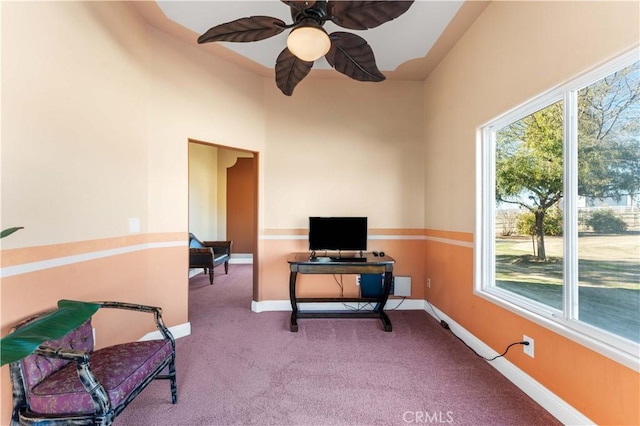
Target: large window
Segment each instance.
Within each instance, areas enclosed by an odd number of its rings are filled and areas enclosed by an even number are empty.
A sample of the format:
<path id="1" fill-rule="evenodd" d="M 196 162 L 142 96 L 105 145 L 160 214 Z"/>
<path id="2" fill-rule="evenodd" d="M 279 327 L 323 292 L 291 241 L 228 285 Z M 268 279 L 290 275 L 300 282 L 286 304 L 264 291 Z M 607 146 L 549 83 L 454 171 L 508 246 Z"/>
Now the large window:
<path id="1" fill-rule="evenodd" d="M 480 144 L 479 189 L 481 209 L 478 225 L 476 292 L 533 319 L 616 356 L 637 362 L 640 339 L 640 66 L 637 50 L 614 60 L 503 115 L 482 127 Z"/>

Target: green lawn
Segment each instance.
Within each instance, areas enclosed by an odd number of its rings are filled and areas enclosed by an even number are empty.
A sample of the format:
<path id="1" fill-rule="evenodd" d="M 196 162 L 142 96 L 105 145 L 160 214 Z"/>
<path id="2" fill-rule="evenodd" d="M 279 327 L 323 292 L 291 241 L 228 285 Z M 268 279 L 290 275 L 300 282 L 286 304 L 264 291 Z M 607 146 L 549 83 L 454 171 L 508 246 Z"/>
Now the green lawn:
<path id="1" fill-rule="evenodd" d="M 640 235 L 636 233 L 624 235 L 585 235 L 580 237 L 578 242 L 579 252 L 579 320 L 623 336 L 640 343 Z M 530 238 L 516 237 L 496 238 L 496 285 L 500 287 L 557 309 L 562 309 L 563 248 L 562 237 L 545 237 L 547 262 L 538 262 L 533 255 L 533 245 Z"/>

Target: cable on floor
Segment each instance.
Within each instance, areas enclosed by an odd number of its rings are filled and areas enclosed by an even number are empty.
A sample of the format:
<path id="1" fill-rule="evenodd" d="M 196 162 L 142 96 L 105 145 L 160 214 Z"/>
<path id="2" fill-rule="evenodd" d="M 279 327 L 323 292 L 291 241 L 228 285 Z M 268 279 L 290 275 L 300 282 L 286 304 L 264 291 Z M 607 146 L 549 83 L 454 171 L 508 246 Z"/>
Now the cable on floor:
<path id="1" fill-rule="evenodd" d="M 454 333 L 449 326 L 448 323 L 440 318 L 434 308 L 428 300 L 426 300 L 432 311 L 442 327 L 449 331 L 452 335 L 460 341 L 477 356 L 487 361 L 492 361 L 500 357 L 503 357 L 509 350 L 512 346 L 519 345 L 529 345 L 529 342 L 524 341 L 520 341 L 512 343 L 508 345 L 503 353 L 495 356 L 492 358 L 487 358 L 479 354 L 461 338 Z"/>

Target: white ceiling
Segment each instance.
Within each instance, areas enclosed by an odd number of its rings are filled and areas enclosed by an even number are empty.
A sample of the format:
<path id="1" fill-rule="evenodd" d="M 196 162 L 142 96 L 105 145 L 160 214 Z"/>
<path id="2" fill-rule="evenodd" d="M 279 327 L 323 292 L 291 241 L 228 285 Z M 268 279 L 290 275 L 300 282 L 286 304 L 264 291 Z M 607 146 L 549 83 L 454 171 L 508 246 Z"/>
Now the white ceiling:
<path id="1" fill-rule="evenodd" d="M 376 28 L 364 31 L 344 29 L 328 21 L 324 27 L 327 32 L 346 31 L 355 33 L 367 40 L 374 52 L 378 68 L 382 71 L 393 71 L 401 64 L 412 59 L 424 58 L 461 7 L 463 0 L 416 0 L 405 14 Z M 279 0 L 239 1 L 214 0 L 210 1 L 168 1 L 158 0 L 158 5 L 167 18 L 200 35 L 214 26 L 244 17 L 262 15 L 279 18 L 288 23 L 292 21 L 289 7 Z M 278 54 L 284 49 L 289 31 L 285 31 L 278 35 L 262 41 L 244 43 L 218 42 L 226 47 L 268 68 L 273 68 Z M 314 69 L 327 69 L 331 68 L 323 57 L 314 63 Z"/>

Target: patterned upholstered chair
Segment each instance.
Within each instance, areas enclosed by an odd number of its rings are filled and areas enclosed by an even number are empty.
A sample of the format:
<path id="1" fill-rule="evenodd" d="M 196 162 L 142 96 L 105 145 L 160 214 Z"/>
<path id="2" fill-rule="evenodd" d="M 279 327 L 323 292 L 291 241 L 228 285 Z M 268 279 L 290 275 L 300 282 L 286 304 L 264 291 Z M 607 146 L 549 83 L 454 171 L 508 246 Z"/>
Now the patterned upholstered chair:
<path id="1" fill-rule="evenodd" d="M 43 342 L 33 354 L 9 364 L 13 391 L 12 425 L 110 425 L 118 414 L 154 379 L 170 379 L 173 404 L 177 402 L 177 392 L 175 366 L 175 343 L 173 337 L 162 321 L 160 308 L 116 302 L 97 302 L 101 308 L 117 308 L 153 314 L 156 326 L 162 335 L 162 339 L 124 343 L 94 350 L 93 332 L 90 318 L 80 326 L 58 339 Z M 13 332 L 50 313 L 45 312 L 22 322 L 14 327 Z M 165 368 L 169 373 L 163 375 Z"/>
<path id="2" fill-rule="evenodd" d="M 193 233 L 189 233 L 189 268 L 197 269 L 202 268 L 204 272 L 209 274 L 210 284 L 213 284 L 214 274 L 214 268 L 220 265 L 224 265 L 225 274 L 228 274 L 228 265 L 231 255 L 232 241 L 200 241 Z"/>

